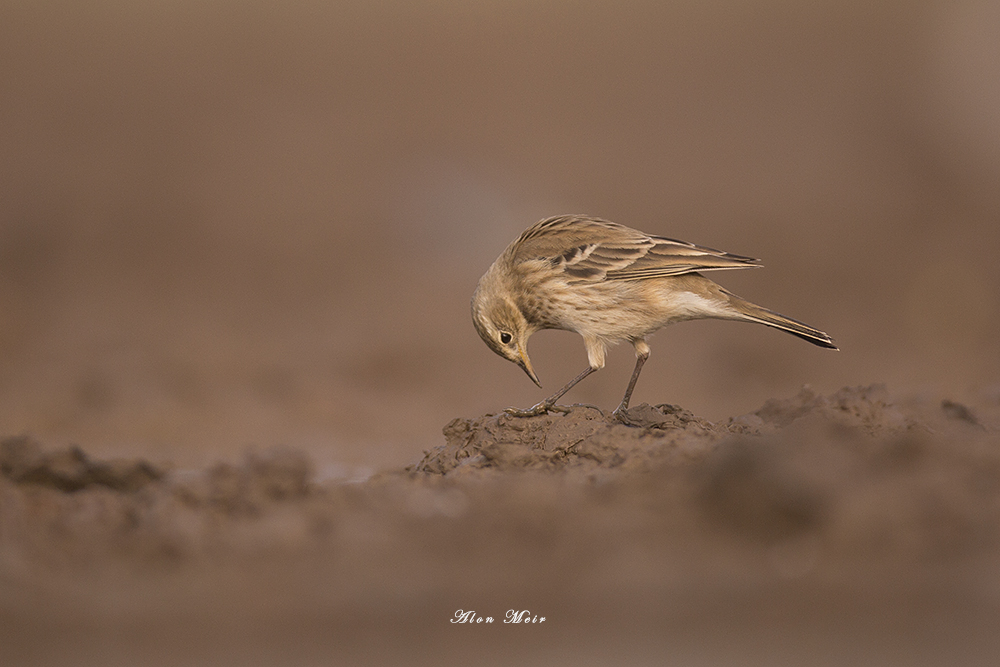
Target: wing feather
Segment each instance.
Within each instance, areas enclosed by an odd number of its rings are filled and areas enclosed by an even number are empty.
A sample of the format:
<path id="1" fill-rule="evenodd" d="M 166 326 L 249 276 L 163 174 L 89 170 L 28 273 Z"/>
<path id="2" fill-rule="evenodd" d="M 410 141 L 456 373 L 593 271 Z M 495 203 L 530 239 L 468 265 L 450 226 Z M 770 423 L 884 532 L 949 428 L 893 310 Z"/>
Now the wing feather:
<path id="1" fill-rule="evenodd" d="M 597 218 L 575 215 L 550 218 L 538 223 L 524 232 L 509 248 L 510 260 L 515 264 L 531 260 L 547 260 L 553 268 L 561 268 L 572 282 L 597 282 L 605 280 L 631 281 L 681 275 L 701 271 L 759 267 L 759 260 L 665 237 L 651 236 L 630 228 Z"/>

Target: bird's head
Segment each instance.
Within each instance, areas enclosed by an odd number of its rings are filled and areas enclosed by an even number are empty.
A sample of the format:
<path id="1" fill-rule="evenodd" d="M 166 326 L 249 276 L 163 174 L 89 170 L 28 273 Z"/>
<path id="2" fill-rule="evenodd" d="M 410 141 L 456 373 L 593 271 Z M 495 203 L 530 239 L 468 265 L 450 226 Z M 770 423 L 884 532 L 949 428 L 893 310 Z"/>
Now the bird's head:
<path id="1" fill-rule="evenodd" d="M 483 341 L 496 353 L 521 367 L 533 382 L 542 387 L 534 371 L 527 352 L 527 340 L 535 330 L 529 323 L 514 302 L 502 281 L 498 279 L 497 272 L 492 268 L 480 281 L 472 300 L 472 316 L 475 327 Z"/>

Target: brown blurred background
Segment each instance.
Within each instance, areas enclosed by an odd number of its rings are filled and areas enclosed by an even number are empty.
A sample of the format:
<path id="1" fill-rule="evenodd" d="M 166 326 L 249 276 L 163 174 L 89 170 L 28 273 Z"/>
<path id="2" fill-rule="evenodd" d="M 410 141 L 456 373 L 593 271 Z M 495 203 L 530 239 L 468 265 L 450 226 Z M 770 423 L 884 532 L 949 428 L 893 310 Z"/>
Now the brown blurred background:
<path id="1" fill-rule="evenodd" d="M 762 258 L 767 269 L 716 276 L 730 290 L 832 333 L 844 351 L 829 353 L 764 327 L 699 321 L 659 332 L 634 402 L 679 403 L 712 420 L 747 412 L 808 382 L 821 391 L 876 381 L 904 391 L 945 388 L 953 396 L 999 391 L 1000 271 L 1000 5 L 988 2 L 512 2 L 114 2 L 6 2 L 0 12 L 0 434 L 30 433 L 54 446 L 76 441 L 95 454 L 129 453 L 191 465 L 232 456 L 246 446 L 284 444 L 309 450 L 323 463 L 375 468 L 407 464 L 441 440 L 440 427 L 452 418 L 534 403 L 584 368 L 583 345 L 573 333 L 542 332 L 530 348 L 544 391 L 481 344 L 470 323 L 468 300 L 481 273 L 525 226 L 554 213 L 586 212 L 656 233 Z M 568 398 L 612 408 L 617 402 L 634 362 L 624 346 Z"/>

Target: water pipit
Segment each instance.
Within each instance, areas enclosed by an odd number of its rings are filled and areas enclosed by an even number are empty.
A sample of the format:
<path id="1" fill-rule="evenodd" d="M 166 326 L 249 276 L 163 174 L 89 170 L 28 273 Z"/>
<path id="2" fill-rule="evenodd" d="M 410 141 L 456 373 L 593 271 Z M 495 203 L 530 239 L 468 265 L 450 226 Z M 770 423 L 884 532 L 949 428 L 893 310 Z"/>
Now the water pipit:
<path id="1" fill-rule="evenodd" d="M 608 221 L 577 214 L 547 218 L 530 227 L 512 242 L 481 278 L 472 300 L 473 322 L 480 336 L 494 352 L 518 365 L 541 388 L 526 350 L 530 335 L 545 328 L 573 331 L 583 336 L 590 366 L 550 397 L 526 410 L 508 408 L 506 412 L 519 417 L 536 416 L 552 410 L 566 410 L 555 403 L 578 382 L 604 366 L 607 346 L 624 341 L 632 342 L 638 359 L 623 398 L 614 415 L 623 421 L 639 374 L 651 350 L 645 338 L 666 325 L 689 320 L 710 318 L 759 323 L 776 328 L 825 348 L 838 349 L 826 333 L 742 299 L 703 276 L 702 272 L 760 266 L 758 260 L 643 232 Z"/>

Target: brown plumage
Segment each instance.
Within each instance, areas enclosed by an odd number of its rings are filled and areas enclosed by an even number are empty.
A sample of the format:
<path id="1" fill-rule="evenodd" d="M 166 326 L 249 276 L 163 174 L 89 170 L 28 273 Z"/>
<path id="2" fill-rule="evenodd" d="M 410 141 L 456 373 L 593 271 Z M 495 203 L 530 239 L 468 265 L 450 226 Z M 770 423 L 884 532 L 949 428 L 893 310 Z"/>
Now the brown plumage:
<path id="1" fill-rule="evenodd" d="M 739 298 L 702 275 L 705 271 L 758 267 L 758 260 L 643 232 L 600 219 L 575 214 L 544 219 L 523 232 L 499 257 L 481 279 L 472 300 L 473 321 L 479 335 L 494 352 L 520 366 L 536 384 L 540 385 L 527 353 L 527 339 L 541 329 L 559 329 L 577 332 L 584 338 L 590 367 L 552 396 L 528 410 L 507 409 L 511 414 L 528 417 L 555 409 L 557 400 L 584 377 L 604 366 L 607 346 L 626 340 L 633 344 L 638 359 L 629 384 L 615 415 L 623 418 L 640 371 L 650 351 L 644 338 L 664 326 L 686 320 L 712 318 L 761 323 L 790 333 L 822 347 L 837 349 L 828 334 Z"/>

